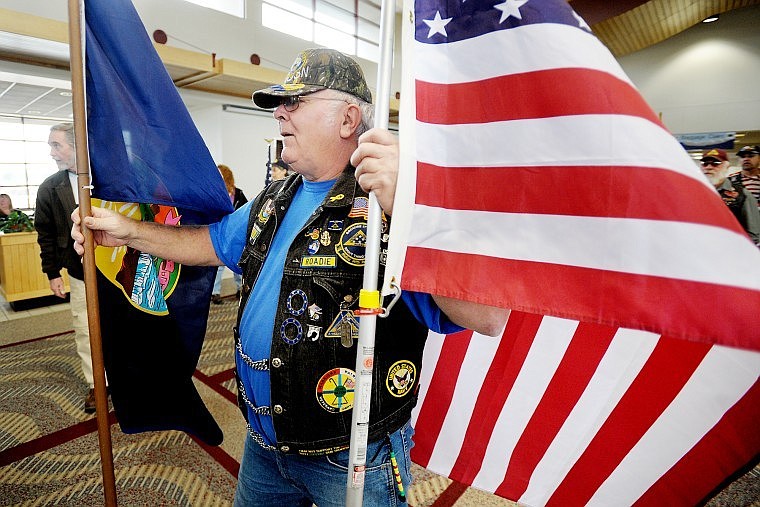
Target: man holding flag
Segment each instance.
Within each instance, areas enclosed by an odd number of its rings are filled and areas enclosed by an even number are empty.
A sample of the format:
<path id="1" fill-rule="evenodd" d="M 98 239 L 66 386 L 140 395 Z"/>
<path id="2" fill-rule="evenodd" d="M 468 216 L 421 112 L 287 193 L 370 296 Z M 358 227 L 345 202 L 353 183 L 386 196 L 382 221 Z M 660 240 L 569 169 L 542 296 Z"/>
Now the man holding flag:
<path id="1" fill-rule="evenodd" d="M 254 92 L 253 99 L 257 106 L 273 110 L 285 143 L 281 157 L 297 173 L 273 183 L 251 202 L 212 226 L 166 227 L 150 222 L 138 222 L 101 208 L 93 208 L 93 216 L 84 219 L 99 246 L 124 246 L 187 265 L 223 265 L 243 274 L 242 296 L 235 338 L 239 401 L 249 432 L 240 471 L 235 505 L 343 505 L 352 410 L 354 400 L 356 346 L 358 334 L 357 308 L 365 256 L 368 192 L 373 192 L 386 215 L 392 214 L 398 156 L 396 137 L 382 130 L 367 131 L 372 116 L 371 95 L 357 62 L 334 50 L 310 49 L 299 54 L 284 83 Z M 403 489 L 411 483 L 409 455 L 412 431 L 409 421 L 417 396 L 422 353 L 428 329 L 448 334 L 467 326 L 487 335 L 496 335 L 505 326 L 506 310 L 426 294 L 405 292 L 387 319 L 378 322 L 364 496 L 365 505 L 406 504 Z M 78 214 L 74 212 L 76 249 L 83 252 Z M 384 221 L 382 248 L 387 248 L 389 220 Z"/>

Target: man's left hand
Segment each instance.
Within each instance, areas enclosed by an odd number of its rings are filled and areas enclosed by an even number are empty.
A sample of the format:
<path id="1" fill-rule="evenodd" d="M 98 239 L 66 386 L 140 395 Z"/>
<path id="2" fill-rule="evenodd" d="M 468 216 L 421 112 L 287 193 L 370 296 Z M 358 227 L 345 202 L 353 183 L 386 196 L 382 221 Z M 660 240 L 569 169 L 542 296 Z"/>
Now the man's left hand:
<path id="1" fill-rule="evenodd" d="M 387 215 L 391 215 L 393 207 L 398 174 L 399 157 L 398 144 L 398 138 L 387 130 L 378 128 L 373 128 L 360 136 L 359 145 L 352 155 L 350 160 L 352 165 L 356 168 L 355 176 L 362 189 L 368 192 L 373 192 L 379 204 Z"/>

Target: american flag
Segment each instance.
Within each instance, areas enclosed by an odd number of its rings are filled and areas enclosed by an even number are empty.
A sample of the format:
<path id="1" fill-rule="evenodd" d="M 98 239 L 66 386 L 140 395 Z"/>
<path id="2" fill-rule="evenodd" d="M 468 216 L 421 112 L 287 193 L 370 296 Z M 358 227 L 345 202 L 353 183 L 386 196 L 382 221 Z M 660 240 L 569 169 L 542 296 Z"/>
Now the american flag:
<path id="1" fill-rule="evenodd" d="M 400 280 L 404 288 L 514 309 L 501 339 L 464 333 L 446 338 L 432 334 L 426 347 L 412 459 L 438 473 L 529 505 L 693 504 L 758 453 L 760 346 L 760 255 L 704 176 L 641 97 L 613 57 L 564 0 L 418 0 L 402 14 L 411 27 L 402 45 L 406 69 L 401 112 L 401 167 L 386 274 Z"/>
<path id="2" fill-rule="evenodd" d="M 413 93 L 417 110 L 406 132 L 402 102 L 401 158 L 415 161 L 416 197 L 408 212 L 411 220 L 401 287 L 535 313 L 665 333 L 669 336 L 755 349 L 760 348 L 760 255 L 705 177 L 643 99 L 609 52 L 564 0 L 418 0 L 415 5 L 415 39 L 408 44 Z M 400 230 L 407 211 L 394 209 L 394 228 Z"/>
<path id="3" fill-rule="evenodd" d="M 758 456 L 760 437 L 757 426 L 760 415 L 760 353 L 670 338 L 652 333 L 512 311 L 502 338 L 486 337 L 467 331 L 446 337 L 433 333 L 428 337 L 420 381 L 420 400 L 413 415 L 414 434 L 413 461 L 441 475 L 529 506 L 626 505 L 696 505 L 722 483 L 724 479 Z"/>

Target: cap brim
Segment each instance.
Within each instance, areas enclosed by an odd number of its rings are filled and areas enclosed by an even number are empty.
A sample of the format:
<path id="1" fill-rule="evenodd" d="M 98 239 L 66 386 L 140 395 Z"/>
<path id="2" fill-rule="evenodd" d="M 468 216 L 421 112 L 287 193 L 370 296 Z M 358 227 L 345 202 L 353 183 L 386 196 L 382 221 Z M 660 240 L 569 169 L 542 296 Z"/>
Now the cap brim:
<path id="1" fill-rule="evenodd" d="M 325 89 L 323 86 L 305 84 L 289 85 L 281 85 L 277 84 L 261 90 L 255 91 L 252 95 L 252 99 L 255 105 L 264 109 L 275 109 L 280 103 L 280 99 L 284 97 L 295 96 L 300 96 L 310 94 Z"/>
<path id="2" fill-rule="evenodd" d="M 710 156 L 706 157 L 704 157 L 699 160 L 702 162 L 709 160 L 713 160 L 721 162 L 725 161 L 721 159 L 716 157 Z"/>
<path id="3" fill-rule="evenodd" d="M 752 156 L 759 154 L 753 150 L 747 150 L 745 151 L 741 151 L 737 152 L 737 157 Z"/>

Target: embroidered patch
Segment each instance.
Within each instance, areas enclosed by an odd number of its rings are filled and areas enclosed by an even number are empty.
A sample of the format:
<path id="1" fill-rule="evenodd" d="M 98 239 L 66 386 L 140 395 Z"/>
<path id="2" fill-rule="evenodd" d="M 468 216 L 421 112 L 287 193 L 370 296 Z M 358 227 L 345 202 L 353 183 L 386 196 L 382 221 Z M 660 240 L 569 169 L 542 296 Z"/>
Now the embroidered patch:
<path id="1" fill-rule="evenodd" d="M 258 237 L 262 230 L 260 226 L 258 224 L 254 224 L 251 231 L 249 238 L 249 244 L 253 245 L 257 237 Z"/>
<path id="2" fill-rule="evenodd" d="M 308 303 L 308 299 L 306 293 L 300 289 L 296 289 L 291 291 L 287 298 L 286 305 L 289 312 L 293 315 L 298 316 L 302 315 L 305 311 L 307 307 Z"/>
<path id="3" fill-rule="evenodd" d="M 344 261 L 350 265 L 355 266 L 363 266 L 365 257 L 366 235 L 366 223 L 360 222 L 351 225 L 343 231 L 335 247 L 336 254 Z"/>
<path id="4" fill-rule="evenodd" d="M 306 237 L 310 239 L 315 240 L 319 239 L 320 235 L 320 230 L 317 228 L 315 228 L 305 234 Z"/>
<path id="5" fill-rule="evenodd" d="M 414 385 L 416 378 L 416 368 L 414 364 L 407 360 L 396 361 L 390 368 L 386 380 L 386 386 L 391 395 L 395 397 L 403 397 L 409 393 Z"/>
<path id="6" fill-rule="evenodd" d="M 281 325 L 280 332 L 281 337 L 284 342 L 290 345 L 295 345 L 300 341 L 303 335 L 303 330 L 301 324 L 297 319 L 291 317 L 284 320 Z"/>
<path id="7" fill-rule="evenodd" d="M 262 225 L 266 224 L 268 220 L 273 212 L 275 207 L 274 203 L 272 199 L 268 199 L 262 207 L 259 212 L 258 217 L 258 222 Z"/>
<path id="8" fill-rule="evenodd" d="M 343 220 L 329 220 L 328 223 L 327 229 L 331 231 L 338 231 L 342 230 L 343 226 Z"/>
<path id="9" fill-rule="evenodd" d="M 309 255 L 312 255 L 317 253 L 320 247 L 320 245 L 319 241 L 315 239 L 309 243 L 307 247 L 307 251 Z"/>
<path id="10" fill-rule="evenodd" d="M 316 396 L 319 403 L 322 408 L 331 413 L 337 413 L 349 410 L 353 407 L 355 384 L 355 372 L 346 368 L 335 368 L 325 373 L 320 379 L 316 387 Z"/>
<path id="11" fill-rule="evenodd" d="M 351 340 L 358 339 L 359 331 L 359 323 L 351 310 L 345 309 L 341 309 L 339 313 L 332 322 L 325 333 L 325 337 L 330 338 L 337 338 L 344 339 L 344 337 L 350 337 Z"/>
<path id="12" fill-rule="evenodd" d="M 331 239 L 328 231 L 323 231 L 320 236 L 320 243 L 324 246 L 329 246 L 331 243 Z"/>
<path id="13" fill-rule="evenodd" d="M 335 268 L 337 264 L 337 257 L 333 255 L 328 256 L 305 256 L 301 258 L 300 265 L 301 267 L 324 268 Z"/>

